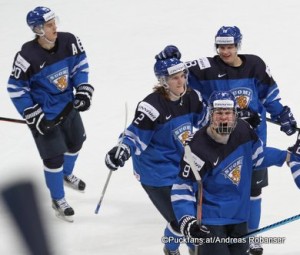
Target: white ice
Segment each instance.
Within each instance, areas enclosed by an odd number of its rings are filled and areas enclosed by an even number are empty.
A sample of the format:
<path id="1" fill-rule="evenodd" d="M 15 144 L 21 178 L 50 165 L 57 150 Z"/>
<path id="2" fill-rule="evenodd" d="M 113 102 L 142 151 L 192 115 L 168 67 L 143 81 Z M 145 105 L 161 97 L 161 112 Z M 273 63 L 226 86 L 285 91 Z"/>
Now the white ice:
<path id="1" fill-rule="evenodd" d="M 76 211 L 74 224 L 66 223 L 56 218 L 52 209 L 49 194 L 44 182 L 42 163 L 28 128 L 24 125 L 0 121 L 0 190 L 21 179 L 29 179 L 35 183 L 43 217 L 55 255 L 110 255 L 123 254 L 130 255 L 141 254 L 145 255 L 162 254 L 163 245 L 160 241 L 165 223 L 150 201 L 140 185 L 133 175 L 131 162 L 113 174 L 102 205 L 99 214 L 95 216 L 94 211 L 108 174 L 104 161 L 104 154 L 117 143 L 117 138 L 124 128 L 124 106 L 127 101 L 129 108 L 128 122 L 132 120 L 136 104 L 152 91 L 152 86 L 157 82 L 153 73 L 154 56 L 167 44 L 176 44 L 183 54 L 183 60 L 192 60 L 202 56 L 211 56 L 215 54 L 213 46 L 214 35 L 221 25 L 237 25 L 244 35 L 242 49 L 242 53 L 256 54 L 263 58 L 269 66 L 281 90 L 282 103 L 290 105 L 300 126 L 300 117 L 299 100 L 300 96 L 298 43 L 300 39 L 298 19 L 300 11 L 300 4 L 298 0 L 281 1 L 255 0 L 251 1 L 223 0 L 163 0 L 142 1 L 138 0 L 85 0 L 20 1 L 12 0 L 0 0 L 1 21 L 0 26 L 1 40 L 0 67 L 0 117 L 20 118 L 6 92 L 6 85 L 11 69 L 14 55 L 25 41 L 31 40 L 33 36 L 25 21 L 27 12 L 39 5 L 50 7 L 60 18 L 59 30 L 72 32 L 80 37 L 88 55 L 90 66 L 90 81 L 96 89 L 91 110 L 82 114 L 88 137 L 77 163 L 75 173 L 87 182 L 86 192 L 82 194 L 66 188 L 66 198 Z M 269 186 L 263 190 L 263 203 L 261 227 L 300 213 L 300 193 L 293 181 L 288 166 L 281 167 L 272 167 L 269 171 Z M 0 199 L 0 254 L 28 254 L 4 204 Z M 286 237 L 285 244 L 264 245 L 265 254 L 299 255 L 299 236 L 300 220 L 264 233 L 263 236 Z M 268 145 L 284 149 L 293 144 L 297 136 L 288 137 L 280 131 L 278 126 L 269 123 Z M 187 254 L 187 248 L 182 244 L 182 254 Z"/>

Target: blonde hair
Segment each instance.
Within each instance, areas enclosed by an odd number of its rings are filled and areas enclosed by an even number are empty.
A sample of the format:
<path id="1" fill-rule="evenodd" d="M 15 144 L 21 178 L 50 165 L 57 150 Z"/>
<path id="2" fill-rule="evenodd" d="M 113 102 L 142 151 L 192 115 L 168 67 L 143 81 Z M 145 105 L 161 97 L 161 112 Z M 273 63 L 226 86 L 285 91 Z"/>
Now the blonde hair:
<path id="1" fill-rule="evenodd" d="M 157 84 L 153 87 L 153 92 L 156 92 L 160 94 L 167 100 L 171 100 L 168 92 L 168 89 L 164 87 L 164 86 L 159 83 Z M 188 85 L 186 88 L 186 92 L 190 92 L 191 90 L 191 89 Z"/>

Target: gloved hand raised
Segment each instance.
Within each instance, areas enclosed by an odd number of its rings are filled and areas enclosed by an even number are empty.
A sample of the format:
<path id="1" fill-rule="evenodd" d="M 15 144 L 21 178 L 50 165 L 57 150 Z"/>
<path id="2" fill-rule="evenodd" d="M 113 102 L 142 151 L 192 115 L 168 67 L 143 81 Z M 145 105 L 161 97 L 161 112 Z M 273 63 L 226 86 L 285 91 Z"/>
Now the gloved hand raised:
<path id="1" fill-rule="evenodd" d="M 259 114 L 253 111 L 248 108 L 249 109 L 238 109 L 237 112 L 238 118 L 243 119 L 249 123 L 252 127 L 254 129 L 261 123 L 261 119 Z"/>
<path id="2" fill-rule="evenodd" d="M 284 132 L 289 136 L 295 133 L 296 131 L 297 123 L 289 107 L 288 106 L 284 106 L 283 110 L 279 115 L 277 118 L 277 122 L 278 120 L 281 126 L 280 130 Z"/>
<path id="3" fill-rule="evenodd" d="M 209 229 L 204 225 L 201 225 L 199 226 L 195 217 L 189 216 L 185 216 L 179 221 L 181 233 L 185 236 L 189 238 L 192 238 L 199 239 L 212 237 L 211 236 Z M 199 242 L 195 242 L 198 244 L 202 244 L 201 243 L 200 239 Z"/>
<path id="4" fill-rule="evenodd" d="M 105 163 L 107 167 L 111 170 L 117 170 L 119 166 L 122 167 L 123 167 L 125 163 L 130 157 L 131 156 L 130 149 L 126 144 L 121 144 L 120 147 L 119 154 L 118 151 L 118 146 L 113 147 L 106 155 L 105 158 Z"/>
<path id="5" fill-rule="evenodd" d="M 73 105 L 75 106 L 73 107 L 79 111 L 85 111 L 89 109 L 91 104 L 93 94 L 94 90 L 93 86 L 92 86 L 89 84 L 81 84 L 81 85 L 77 87 L 74 101 Z"/>
<path id="6" fill-rule="evenodd" d="M 179 50 L 176 46 L 172 45 L 168 45 L 158 54 L 155 57 L 156 60 L 162 60 L 170 58 L 175 58 L 179 59 L 181 58 L 181 54 Z"/>
<path id="7" fill-rule="evenodd" d="M 51 130 L 54 126 L 51 121 L 46 121 L 44 113 L 41 107 L 37 104 L 35 106 L 29 107 L 24 110 L 23 115 L 25 119 L 27 124 L 31 130 L 36 130 L 42 135 L 43 135 Z"/>

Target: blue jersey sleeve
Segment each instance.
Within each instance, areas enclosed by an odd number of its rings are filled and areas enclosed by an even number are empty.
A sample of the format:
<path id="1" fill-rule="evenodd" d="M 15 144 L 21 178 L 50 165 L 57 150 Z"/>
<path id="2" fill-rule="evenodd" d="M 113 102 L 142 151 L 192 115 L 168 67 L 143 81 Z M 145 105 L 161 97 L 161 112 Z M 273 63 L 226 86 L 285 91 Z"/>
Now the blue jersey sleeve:
<path id="1" fill-rule="evenodd" d="M 8 81 L 7 90 L 11 99 L 13 102 L 18 112 L 22 115 L 25 108 L 35 105 L 30 94 L 30 77 L 28 72 L 27 71 L 30 66 L 30 63 L 20 54 L 22 53 L 17 53 L 16 58 L 15 56 L 14 62 L 13 69 Z"/>
<path id="2" fill-rule="evenodd" d="M 287 155 L 287 151 L 283 151 L 276 148 L 268 147 L 263 147 L 263 142 L 259 139 L 254 143 L 253 148 L 253 155 L 252 153 L 253 165 L 254 169 L 260 169 L 272 166 L 277 166 L 281 167 L 285 161 Z"/>
<path id="3" fill-rule="evenodd" d="M 71 71 L 71 78 L 73 83 L 76 88 L 80 85 L 86 83 L 88 83 L 89 65 L 88 63 L 86 54 L 84 49 L 80 40 L 77 36 L 75 36 L 76 40 L 76 44 L 78 49 L 77 55 L 76 53 L 72 58 L 72 63 L 69 65 L 73 66 L 72 70 Z"/>
<path id="4" fill-rule="evenodd" d="M 138 105 L 133 122 L 129 126 L 125 131 L 125 135 L 124 142 L 126 144 L 130 147 L 132 153 L 139 155 L 144 151 L 145 151 L 147 147 L 151 141 L 154 134 L 155 133 L 156 121 L 160 114 L 158 110 L 150 104 L 148 102 L 142 101 Z"/>
<path id="5" fill-rule="evenodd" d="M 298 188 L 300 189 L 300 157 L 293 153 L 292 153 L 290 157 L 289 167 L 290 167 L 293 178 Z"/>
<path id="6" fill-rule="evenodd" d="M 196 199 L 197 185 L 190 180 L 188 179 L 182 179 L 182 178 L 178 176 L 175 182 L 172 187 L 171 194 L 171 200 L 174 212 L 177 219 L 179 221 L 185 216 L 193 216 L 193 218 L 196 214 Z"/>
<path id="7" fill-rule="evenodd" d="M 257 69 L 261 70 L 256 80 L 258 89 L 259 98 L 263 104 L 263 105 L 266 109 L 266 111 L 270 114 L 272 118 L 276 118 L 282 111 L 283 110 L 283 106 L 280 101 L 281 100 L 280 93 L 277 83 L 276 83 L 271 74 L 270 68 L 265 64 L 263 60 L 256 56 L 257 60 Z"/>

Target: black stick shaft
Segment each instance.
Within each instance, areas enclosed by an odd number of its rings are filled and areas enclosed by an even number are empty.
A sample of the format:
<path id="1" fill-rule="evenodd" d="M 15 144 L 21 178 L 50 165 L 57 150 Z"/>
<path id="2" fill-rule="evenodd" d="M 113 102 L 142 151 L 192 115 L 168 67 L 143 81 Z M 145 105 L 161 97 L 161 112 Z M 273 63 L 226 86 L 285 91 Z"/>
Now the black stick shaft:
<path id="1" fill-rule="evenodd" d="M 0 121 L 5 121 L 17 123 L 26 124 L 26 121 L 25 120 L 17 119 L 2 117 L 0 117 Z"/>

